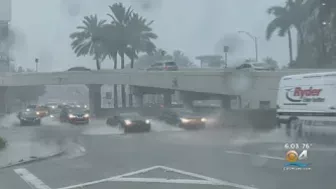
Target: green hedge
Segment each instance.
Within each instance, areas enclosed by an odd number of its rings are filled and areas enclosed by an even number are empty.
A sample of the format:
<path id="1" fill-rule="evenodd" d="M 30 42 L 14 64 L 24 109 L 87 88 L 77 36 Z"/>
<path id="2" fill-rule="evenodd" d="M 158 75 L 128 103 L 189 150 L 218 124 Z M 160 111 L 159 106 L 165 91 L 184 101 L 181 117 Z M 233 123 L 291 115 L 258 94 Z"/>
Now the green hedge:
<path id="1" fill-rule="evenodd" d="M 0 150 L 4 148 L 5 147 L 7 142 L 6 141 L 5 139 L 0 137 Z"/>

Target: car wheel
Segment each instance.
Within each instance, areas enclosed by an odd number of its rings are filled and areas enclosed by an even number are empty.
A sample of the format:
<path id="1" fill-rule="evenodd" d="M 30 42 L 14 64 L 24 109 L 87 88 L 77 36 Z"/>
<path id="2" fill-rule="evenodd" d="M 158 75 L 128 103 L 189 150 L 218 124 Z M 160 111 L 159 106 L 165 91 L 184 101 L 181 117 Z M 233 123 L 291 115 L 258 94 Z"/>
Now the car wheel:
<path id="1" fill-rule="evenodd" d="M 38 122 L 37 120 L 37 125 L 41 125 L 41 120 L 39 120 Z"/>
<path id="2" fill-rule="evenodd" d="M 20 125 L 23 126 L 25 125 L 25 122 L 21 120 L 20 121 Z"/>

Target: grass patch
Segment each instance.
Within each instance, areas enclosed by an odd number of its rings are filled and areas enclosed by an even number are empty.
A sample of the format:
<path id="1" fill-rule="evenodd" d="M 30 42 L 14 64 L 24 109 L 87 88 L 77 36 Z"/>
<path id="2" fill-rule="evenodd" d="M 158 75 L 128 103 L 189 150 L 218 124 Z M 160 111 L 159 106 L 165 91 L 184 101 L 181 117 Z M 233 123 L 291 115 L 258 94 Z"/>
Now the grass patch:
<path id="1" fill-rule="evenodd" d="M 6 141 L 4 138 L 0 137 L 0 150 L 4 148 L 5 148 L 7 142 Z"/>

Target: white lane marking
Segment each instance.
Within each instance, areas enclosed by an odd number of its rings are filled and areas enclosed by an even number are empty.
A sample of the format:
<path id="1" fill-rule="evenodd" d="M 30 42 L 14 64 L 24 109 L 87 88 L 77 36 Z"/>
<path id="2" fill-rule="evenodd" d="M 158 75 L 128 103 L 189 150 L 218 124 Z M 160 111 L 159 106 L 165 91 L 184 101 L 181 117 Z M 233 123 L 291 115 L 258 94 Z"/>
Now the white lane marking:
<path id="1" fill-rule="evenodd" d="M 154 166 L 148 168 L 116 176 L 108 178 L 90 182 L 70 186 L 61 188 L 58 189 L 67 189 L 82 188 L 96 184 L 104 182 L 131 182 L 154 183 L 161 183 L 182 184 L 188 184 L 211 185 L 216 185 L 229 186 L 234 187 L 240 189 L 259 189 L 257 188 L 248 186 L 234 183 L 217 179 L 212 178 L 197 174 L 176 169 L 167 167 L 165 166 Z M 132 178 L 128 176 L 133 176 L 142 173 L 148 172 L 155 169 L 162 169 L 166 171 L 174 172 L 201 179 L 202 180 L 198 180 L 182 179 L 177 179 L 157 178 Z"/>
<path id="2" fill-rule="evenodd" d="M 283 160 L 281 161 L 285 160 L 285 158 L 273 156 L 265 155 L 254 154 L 242 152 L 236 151 L 225 151 L 226 153 L 231 154 L 241 155 L 248 156 L 253 157 L 251 156 L 256 156 L 262 158 L 277 160 Z"/>
<path id="3" fill-rule="evenodd" d="M 224 184 L 218 183 L 219 184 L 208 181 L 204 180 L 199 180 L 181 179 L 174 179 L 156 178 L 112 178 L 108 181 L 123 182 L 134 182 L 153 183 L 162 183 L 181 184 L 190 184 L 209 185 L 222 185 Z"/>
<path id="4" fill-rule="evenodd" d="M 38 178 L 27 170 L 28 169 L 22 168 L 18 168 L 20 169 L 14 169 L 14 172 L 20 176 L 32 189 L 51 189 L 50 187 L 45 184 Z"/>
<path id="5" fill-rule="evenodd" d="M 73 185 L 61 188 L 58 189 L 68 189 L 79 188 L 83 187 L 82 188 L 86 186 L 89 186 L 100 183 L 107 182 L 112 178 L 114 177 L 111 177 L 107 178 L 95 181 L 83 183 L 81 184 Z M 132 172 L 121 175 L 118 176 L 128 176 L 136 174 L 144 173 L 152 170 L 158 168 L 158 166 L 154 166 L 149 168 L 139 170 L 137 171 Z"/>

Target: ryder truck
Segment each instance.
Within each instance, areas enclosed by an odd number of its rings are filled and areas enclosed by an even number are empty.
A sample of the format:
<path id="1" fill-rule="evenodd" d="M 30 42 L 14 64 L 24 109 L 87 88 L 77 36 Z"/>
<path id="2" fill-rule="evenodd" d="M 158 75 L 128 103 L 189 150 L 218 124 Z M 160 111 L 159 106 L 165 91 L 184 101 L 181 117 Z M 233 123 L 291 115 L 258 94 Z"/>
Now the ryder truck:
<path id="1" fill-rule="evenodd" d="M 282 77 L 279 84 L 277 99 L 277 119 L 278 127 L 284 128 L 288 136 L 295 138 L 315 134 L 329 134 L 336 135 L 336 72 L 326 72 L 324 73 L 316 73 L 293 75 Z"/>

